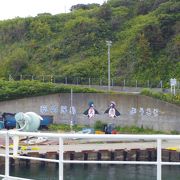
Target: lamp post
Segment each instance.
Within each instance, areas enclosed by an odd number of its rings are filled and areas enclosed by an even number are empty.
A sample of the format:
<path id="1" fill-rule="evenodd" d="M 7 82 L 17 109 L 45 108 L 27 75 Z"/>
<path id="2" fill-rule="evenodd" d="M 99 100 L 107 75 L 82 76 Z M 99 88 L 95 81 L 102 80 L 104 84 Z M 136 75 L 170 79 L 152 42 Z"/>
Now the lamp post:
<path id="1" fill-rule="evenodd" d="M 108 90 L 109 92 L 111 87 L 109 86 L 111 86 L 111 82 L 109 81 L 111 81 L 110 76 L 110 49 L 112 42 L 113 41 L 106 41 L 106 43 L 108 47 Z"/>

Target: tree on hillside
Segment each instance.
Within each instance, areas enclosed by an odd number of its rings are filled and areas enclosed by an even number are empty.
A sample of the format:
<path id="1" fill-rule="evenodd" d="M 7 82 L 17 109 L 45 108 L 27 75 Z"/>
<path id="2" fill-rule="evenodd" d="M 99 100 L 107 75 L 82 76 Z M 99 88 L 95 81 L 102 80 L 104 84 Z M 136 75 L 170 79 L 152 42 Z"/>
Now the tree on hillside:
<path id="1" fill-rule="evenodd" d="M 70 9 L 70 11 L 73 11 L 81 9 L 86 10 L 92 9 L 96 7 L 99 7 L 100 5 L 101 4 L 93 3 L 91 4 L 81 4 L 73 5 Z"/>
<path id="2" fill-rule="evenodd" d="M 150 25 L 146 27 L 145 26 L 144 32 L 143 30 L 145 36 L 147 39 L 152 50 L 154 51 L 158 51 L 165 47 L 165 41 L 163 37 L 163 35 L 159 26 L 157 25 Z"/>
<path id="3" fill-rule="evenodd" d="M 3 62 L 4 71 L 4 75 L 6 75 L 6 76 L 10 74 L 14 75 L 18 75 L 22 74 L 24 69 L 26 69 L 28 65 L 28 60 L 27 62 L 28 57 L 27 52 L 23 49 L 21 48 L 17 48 L 19 49 L 14 50 L 11 54 L 7 56 L 5 60 Z"/>
<path id="4" fill-rule="evenodd" d="M 145 33 L 141 33 L 138 38 L 138 41 L 136 49 L 137 57 L 136 67 L 136 71 L 141 74 L 145 74 L 148 68 L 149 69 L 151 65 L 151 57 L 150 44 L 146 38 L 144 34 Z M 145 78 L 147 78 L 146 76 Z"/>

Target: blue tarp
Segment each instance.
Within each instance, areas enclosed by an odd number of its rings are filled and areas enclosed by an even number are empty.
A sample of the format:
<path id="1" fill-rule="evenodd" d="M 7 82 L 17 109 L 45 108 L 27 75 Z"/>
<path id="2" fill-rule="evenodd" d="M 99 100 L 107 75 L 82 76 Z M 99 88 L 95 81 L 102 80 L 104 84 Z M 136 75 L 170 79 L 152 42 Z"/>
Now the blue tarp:
<path id="1" fill-rule="evenodd" d="M 2 115 L 3 119 L 3 123 L 6 129 L 8 129 L 15 128 L 16 126 L 15 113 L 3 113 Z M 47 126 L 48 126 L 48 125 L 53 123 L 53 116 L 49 115 L 42 115 L 40 116 L 44 119 L 41 121 L 40 127 Z"/>
<path id="2" fill-rule="evenodd" d="M 4 127 L 4 122 L 2 121 L 0 121 L 0 129 L 3 129 Z"/>

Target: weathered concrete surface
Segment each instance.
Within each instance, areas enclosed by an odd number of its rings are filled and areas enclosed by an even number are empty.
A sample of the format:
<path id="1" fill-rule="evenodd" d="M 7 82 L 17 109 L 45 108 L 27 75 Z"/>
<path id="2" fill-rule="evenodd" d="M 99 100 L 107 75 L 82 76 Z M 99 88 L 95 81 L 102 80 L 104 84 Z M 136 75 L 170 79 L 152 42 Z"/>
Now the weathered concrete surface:
<path id="1" fill-rule="evenodd" d="M 173 130 L 180 131 L 180 107 L 175 105 L 170 104 L 165 102 L 148 97 L 135 94 L 124 95 L 116 94 L 106 94 L 100 93 L 96 94 L 92 93 L 74 93 L 72 103 L 74 114 L 70 114 L 71 99 L 71 95 L 68 93 L 63 93 L 59 94 L 56 94 L 44 96 L 26 98 L 15 100 L 0 102 L 0 112 L 10 112 L 14 113 L 22 111 L 23 112 L 33 111 L 41 115 L 53 115 L 55 123 L 70 123 L 71 118 L 75 123 L 84 124 L 94 124 L 96 120 L 100 120 L 106 123 L 112 122 L 118 125 L 125 126 L 130 126 L 134 125 L 139 127 L 152 128 L 156 130 L 162 130 L 171 131 Z M 121 114 L 122 115 L 113 119 L 109 118 L 107 114 L 104 114 L 104 112 L 108 107 L 111 101 L 116 101 L 116 107 Z M 91 99 L 94 103 L 95 107 L 100 114 L 89 120 L 83 113 L 88 107 L 88 103 Z"/>
<path id="2" fill-rule="evenodd" d="M 64 151 L 71 151 L 80 152 L 86 150 L 92 150 L 96 151 L 103 150 L 107 150 L 126 149 L 128 150 L 133 149 L 142 149 L 153 148 L 157 148 L 157 143 L 154 141 L 119 141 L 121 142 L 115 141 L 114 143 L 106 141 L 100 140 L 101 143 L 97 143 L 97 140 L 90 140 L 92 141 L 85 140 L 84 142 L 80 141 L 74 141 L 76 142 L 70 141 L 69 143 L 65 143 L 64 146 Z M 38 150 L 24 150 L 24 152 L 38 152 L 42 154 L 48 152 L 58 151 L 59 150 L 59 146 L 50 144 L 51 145 L 32 145 L 32 147 L 38 147 Z M 162 149 L 170 148 L 171 147 L 176 147 L 179 151 L 180 147 L 179 144 L 179 140 L 167 140 L 163 142 L 162 143 Z M 5 153 L 5 149 L 1 148 L 0 147 L 0 152 L 1 154 Z"/>

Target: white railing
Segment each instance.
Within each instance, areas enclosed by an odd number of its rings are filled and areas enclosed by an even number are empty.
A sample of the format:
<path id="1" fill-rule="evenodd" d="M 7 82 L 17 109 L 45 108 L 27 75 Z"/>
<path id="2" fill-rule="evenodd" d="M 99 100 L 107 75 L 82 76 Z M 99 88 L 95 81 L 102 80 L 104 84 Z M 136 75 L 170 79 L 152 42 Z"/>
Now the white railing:
<path id="1" fill-rule="evenodd" d="M 29 136 L 42 137 L 55 138 L 59 139 L 59 158 L 58 160 L 54 159 L 38 158 L 34 157 L 20 156 L 16 156 L 16 158 L 44 161 L 50 162 L 59 163 L 59 180 L 63 180 L 63 164 L 66 163 L 81 163 L 86 164 L 84 163 L 95 164 L 131 164 L 152 165 L 156 165 L 157 167 L 157 180 L 161 180 L 162 176 L 162 172 L 161 171 L 162 165 L 180 165 L 180 162 L 162 162 L 162 153 L 161 155 L 162 150 L 161 145 L 162 147 L 162 140 L 180 140 L 180 135 L 129 135 L 121 134 L 117 135 L 101 134 L 103 135 L 87 134 L 71 134 L 39 133 L 15 132 L 11 131 L 0 131 L 0 135 L 2 136 L 3 135 L 5 139 L 5 154 L 0 154 L 0 156 L 6 157 L 5 158 L 5 173 L 4 175 L 0 174 L 0 177 L 4 177 L 4 180 L 14 179 L 19 180 L 25 180 L 25 178 L 14 177 L 10 176 L 9 171 L 9 158 L 15 156 L 11 155 L 10 156 L 9 144 L 9 140 L 10 136 L 16 135 L 21 136 Z M 64 143 L 63 143 L 65 139 L 75 139 L 73 138 L 90 139 L 105 139 L 124 140 L 136 140 L 134 141 L 141 140 L 152 140 L 157 142 L 157 161 L 150 161 L 152 162 L 146 161 L 91 161 L 69 160 L 64 160 L 63 154 L 64 152 L 63 147 L 64 149 Z"/>

